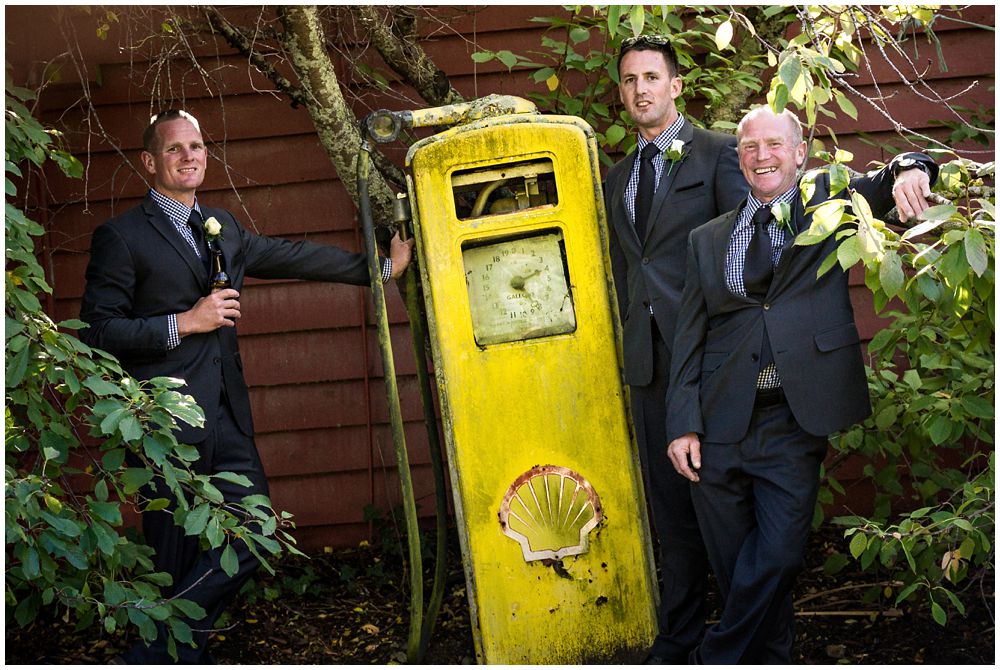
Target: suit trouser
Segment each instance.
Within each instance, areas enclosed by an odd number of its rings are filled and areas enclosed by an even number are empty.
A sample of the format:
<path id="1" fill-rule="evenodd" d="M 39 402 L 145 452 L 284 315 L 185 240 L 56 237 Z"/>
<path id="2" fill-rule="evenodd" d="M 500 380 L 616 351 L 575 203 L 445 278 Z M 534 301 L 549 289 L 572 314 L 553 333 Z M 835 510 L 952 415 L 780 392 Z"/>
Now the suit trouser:
<path id="1" fill-rule="evenodd" d="M 665 344 L 653 324 L 653 378 L 650 385 L 629 387 L 648 503 L 659 548 L 659 566 L 662 580 L 660 606 L 658 614 L 659 632 L 650 652 L 650 656 L 658 656 L 668 663 L 685 663 L 689 652 L 697 645 L 702 635 L 707 614 L 706 594 L 707 590 L 708 560 L 692 502 L 688 481 L 674 470 L 667 455 L 666 416 L 666 396 L 669 367 L 669 359 Z"/>
<path id="2" fill-rule="evenodd" d="M 770 404 L 756 407 L 747 434 L 736 444 L 701 443 L 700 483 L 691 485 L 693 500 L 725 606 L 720 621 L 710 627 L 692 660 L 707 664 L 790 664 L 794 630 L 794 614 L 791 595 L 794 580 L 804 565 L 804 552 L 816 501 L 820 465 L 828 447 L 828 438 L 809 435 L 799 427 L 782 397 Z"/>
<path id="3" fill-rule="evenodd" d="M 226 543 L 216 549 L 200 550 L 198 536 L 186 536 L 183 527 L 174 524 L 172 513 L 173 505 L 165 511 L 143 513 L 143 530 L 147 544 L 154 549 L 153 563 L 158 571 L 169 573 L 173 578 L 173 585 L 164 589 L 164 595 L 189 599 L 201 605 L 207 614 L 198 621 L 185 620 L 193 631 L 194 647 L 177 642 L 178 662 L 191 664 L 204 664 L 212 662 L 207 650 L 207 640 L 214 623 L 260 564 L 242 541 L 232 542 L 238 558 L 238 572 L 231 578 L 221 569 L 220 562 Z M 214 478 L 211 483 L 219 489 L 226 501 L 238 502 L 246 496 L 254 494 L 268 495 L 268 485 L 253 438 L 242 433 L 237 426 L 228 403 L 223 397 L 214 428 L 202 443 L 196 445 L 201 456 L 192 469 L 198 474 L 209 474 L 227 471 L 246 476 L 254 485 L 249 488 Z M 124 656 L 129 664 L 149 664 L 174 663 L 167 651 L 164 625 L 158 624 L 158 638 L 148 646 L 140 639 Z M 155 496 L 173 498 L 159 479 Z"/>

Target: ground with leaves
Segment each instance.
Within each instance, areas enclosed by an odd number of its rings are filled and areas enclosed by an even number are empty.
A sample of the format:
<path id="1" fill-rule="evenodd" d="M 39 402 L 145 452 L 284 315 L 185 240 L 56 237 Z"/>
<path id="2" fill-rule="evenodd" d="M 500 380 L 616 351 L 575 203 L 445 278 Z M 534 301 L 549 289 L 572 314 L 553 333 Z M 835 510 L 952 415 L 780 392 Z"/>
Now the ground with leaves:
<path id="1" fill-rule="evenodd" d="M 246 590 L 213 640 L 213 653 L 220 664 L 384 664 L 405 661 L 407 597 L 398 555 L 389 548 L 364 547 L 282 562 L 277 578 L 260 578 Z M 850 566 L 831 578 L 821 568 L 830 552 L 846 548 L 838 530 L 829 528 L 814 534 L 807 556 L 810 566 L 800 579 L 796 593 L 798 604 L 796 662 L 804 664 L 860 663 L 871 664 L 994 664 L 995 644 L 993 574 L 983 581 L 987 593 L 966 593 L 967 617 L 953 615 L 946 629 L 936 625 L 925 607 L 906 607 L 896 611 L 886 604 L 880 616 L 878 603 L 866 599 L 877 592 L 871 576 L 851 572 Z M 39 621 L 26 631 L 7 626 L 5 662 L 9 664 L 68 663 L 103 664 L 127 646 L 124 636 L 107 637 L 98 629 L 75 633 L 69 624 L 58 620 Z M 425 662 L 431 664 L 473 663 L 475 657 L 468 616 L 465 582 L 457 555 L 452 555 L 445 600 Z"/>

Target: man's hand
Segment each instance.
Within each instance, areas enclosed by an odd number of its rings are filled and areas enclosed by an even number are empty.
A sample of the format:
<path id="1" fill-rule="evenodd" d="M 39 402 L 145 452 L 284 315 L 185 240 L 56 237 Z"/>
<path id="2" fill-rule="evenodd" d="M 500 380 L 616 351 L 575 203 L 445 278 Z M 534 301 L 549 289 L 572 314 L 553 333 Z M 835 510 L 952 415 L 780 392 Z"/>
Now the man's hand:
<path id="1" fill-rule="evenodd" d="M 701 467 L 700 449 L 700 441 L 696 433 L 691 432 L 681 436 L 670 443 L 667 451 L 670 460 L 677 472 L 691 481 L 696 483 L 700 480 L 697 471 Z"/>
<path id="2" fill-rule="evenodd" d="M 241 315 L 240 311 L 239 294 L 235 289 L 224 289 L 215 292 L 198 300 L 190 310 L 177 314 L 177 321 L 178 333 L 181 338 L 190 334 L 211 332 L 221 327 L 233 327 Z"/>
<path id="3" fill-rule="evenodd" d="M 390 241 L 390 258 L 392 262 L 391 278 L 395 280 L 402 276 L 411 261 L 414 242 L 413 238 L 403 241 L 397 232 Z"/>
<path id="4" fill-rule="evenodd" d="M 931 193 L 929 178 L 924 169 L 911 169 L 901 172 L 896 176 L 892 191 L 900 221 L 905 223 L 909 219 L 917 216 L 930 206 L 927 200 Z"/>

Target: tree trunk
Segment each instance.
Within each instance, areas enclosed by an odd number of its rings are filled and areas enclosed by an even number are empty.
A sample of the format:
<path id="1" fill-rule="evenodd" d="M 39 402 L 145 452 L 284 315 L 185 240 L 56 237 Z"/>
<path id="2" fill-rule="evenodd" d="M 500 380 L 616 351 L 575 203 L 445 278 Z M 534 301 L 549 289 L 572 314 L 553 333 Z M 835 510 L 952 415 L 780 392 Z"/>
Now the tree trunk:
<path id="1" fill-rule="evenodd" d="M 343 184 L 356 204 L 359 198 L 354 177 L 361 143 L 361 137 L 354 113 L 344 99 L 332 61 L 324 47 L 325 39 L 316 6 L 282 6 L 277 10 L 284 29 L 283 42 L 304 92 L 304 103 L 314 123 L 321 143 Z M 370 187 L 373 213 L 376 222 L 387 221 L 390 215 L 393 196 L 388 186 L 378 173 L 372 173 Z"/>

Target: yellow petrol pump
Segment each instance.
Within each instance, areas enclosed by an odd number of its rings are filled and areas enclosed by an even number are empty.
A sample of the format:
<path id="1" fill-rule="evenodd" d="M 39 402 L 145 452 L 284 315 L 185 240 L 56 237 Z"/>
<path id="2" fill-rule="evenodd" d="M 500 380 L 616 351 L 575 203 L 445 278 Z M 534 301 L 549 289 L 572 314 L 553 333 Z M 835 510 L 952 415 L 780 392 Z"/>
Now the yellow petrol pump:
<path id="1" fill-rule="evenodd" d="M 413 144 L 407 156 L 409 194 L 474 631 L 478 661 L 490 663 L 636 662 L 655 637 L 655 586 L 642 482 L 629 422 L 601 191 L 596 143 L 592 129 L 577 117 L 539 115 L 527 101 L 502 97 L 478 105 L 384 115 L 374 126 L 394 134 L 401 121 L 414 126 L 459 121 L 459 125 Z"/>

